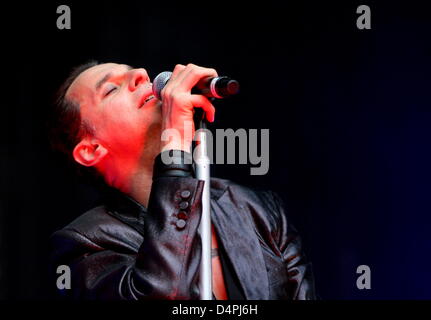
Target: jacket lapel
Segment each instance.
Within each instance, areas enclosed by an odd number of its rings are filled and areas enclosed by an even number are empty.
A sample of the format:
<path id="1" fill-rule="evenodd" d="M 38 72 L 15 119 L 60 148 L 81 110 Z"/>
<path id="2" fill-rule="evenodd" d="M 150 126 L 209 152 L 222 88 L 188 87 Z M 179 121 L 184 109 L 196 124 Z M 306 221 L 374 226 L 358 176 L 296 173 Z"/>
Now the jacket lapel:
<path id="1" fill-rule="evenodd" d="M 235 205 L 239 201 L 232 193 L 229 187 L 221 195 L 216 193 L 212 194 L 211 209 L 211 215 L 212 221 L 219 236 L 219 239 L 226 251 L 241 285 L 246 299 L 249 300 L 268 299 L 269 295 L 269 287 L 266 267 L 259 242 L 252 219 L 247 213 L 244 208 L 242 209 Z"/>

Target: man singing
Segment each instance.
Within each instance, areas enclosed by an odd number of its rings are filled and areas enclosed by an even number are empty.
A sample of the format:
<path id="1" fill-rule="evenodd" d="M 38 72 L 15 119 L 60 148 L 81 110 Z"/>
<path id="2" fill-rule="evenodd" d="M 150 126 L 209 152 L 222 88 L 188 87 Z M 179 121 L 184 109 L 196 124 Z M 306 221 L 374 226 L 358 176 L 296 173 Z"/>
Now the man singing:
<path id="1" fill-rule="evenodd" d="M 190 160 L 194 128 L 184 124 L 193 123 L 194 107 L 203 108 L 209 122 L 214 121 L 215 109 L 209 100 L 202 95 L 191 93 L 191 89 L 203 78 L 217 76 L 217 71 L 191 64 L 176 66 L 169 81 L 161 93 L 163 99 L 159 100 L 152 95 L 152 85 L 145 69 L 134 69 L 126 65 L 110 63 L 103 64 L 91 63 L 76 68 L 62 86 L 56 105 L 55 145 L 103 180 L 109 189 L 105 204 L 85 213 L 52 236 L 54 273 L 57 266 L 66 265 L 71 269 L 71 288 L 62 292 L 76 299 L 142 300 L 147 299 L 199 299 L 199 269 L 201 254 L 201 245 L 198 230 L 202 208 L 201 203 L 204 182 L 196 178 Z M 297 232 L 288 221 L 281 198 L 271 191 L 258 191 L 226 180 L 211 178 L 211 196 L 213 295 L 215 299 L 315 299 L 311 265 L 306 261 Z M 169 141 L 162 141 L 161 133 L 169 128 L 181 133 Z M 167 165 L 161 159 L 166 152 L 181 165 Z"/>

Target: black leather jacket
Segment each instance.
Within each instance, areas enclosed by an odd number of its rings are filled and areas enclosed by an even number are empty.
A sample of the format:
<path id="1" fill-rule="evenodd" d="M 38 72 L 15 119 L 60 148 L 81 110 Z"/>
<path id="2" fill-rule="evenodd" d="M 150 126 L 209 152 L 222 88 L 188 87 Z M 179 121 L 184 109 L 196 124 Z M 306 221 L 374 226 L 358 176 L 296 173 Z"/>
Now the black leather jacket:
<path id="1" fill-rule="evenodd" d="M 152 299 L 199 299 L 199 288 L 200 239 L 197 232 L 200 219 L 202 190 L 204 182 L 191 177 L 161 177 L 154 180 L 149 201 L 148 210 L 132 199 L 117 191 L 113 193 L 106 205 L 97 207 L 84 214 L 63 229 L 54 233 L 52 237 L 54 270 L 58 265 L 68 265 L 71 269 L 71 290 L 62 290 L 76 299 L 125 299 L 129 300 Z M 227 180 L 212 178 L 211 183 L 211 212 L 213 225 L 232 265 L 246 299 L 315 299 L 311 265 L 306 261 L 297 232 L 288 221 L 282 201 L 275 193 L 268 191 L 256 191 Z"/>

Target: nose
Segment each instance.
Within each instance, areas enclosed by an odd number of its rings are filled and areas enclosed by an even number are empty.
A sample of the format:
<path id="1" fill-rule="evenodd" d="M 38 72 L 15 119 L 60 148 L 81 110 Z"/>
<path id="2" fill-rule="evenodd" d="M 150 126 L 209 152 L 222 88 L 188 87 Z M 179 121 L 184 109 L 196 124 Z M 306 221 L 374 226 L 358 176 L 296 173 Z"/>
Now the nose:
<path id="1" fill-rule="evenodd" d="M 140 69 L 135 69 L 131 71 L 131 74 L 129 84 L 129 90 L 133 92 L 134 91 L 140 86 L 144 84 L 149 83 L 149 77 L 146 70 L 142 68 L 138 68 Z"/>

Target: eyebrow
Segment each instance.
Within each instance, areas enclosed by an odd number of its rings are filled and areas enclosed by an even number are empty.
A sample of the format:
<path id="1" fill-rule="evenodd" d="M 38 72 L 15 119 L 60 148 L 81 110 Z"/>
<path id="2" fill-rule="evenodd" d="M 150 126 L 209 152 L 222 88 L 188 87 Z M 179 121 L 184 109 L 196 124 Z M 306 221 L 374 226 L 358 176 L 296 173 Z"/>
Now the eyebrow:
<path id="1" fill-rule="evenodd" d="M 97 93 L 98 90 L 99 92 L 99 90 L 106 81 L 107 83 L 107 81 L 112 75 L 112 73 L 109 73 L 105 75 L 102 79 L 98 81 L 95 87 Z"/>
<path id="2" fill-rule="evenodd" d="M 109 78 L 111 78 L 113 74 L 111 73 L 113 72 L 108 72 L 107 74 L 103 76 L 103 78 L 98 81 L 95 86 L 96 92 L 103 86 L 103 84 L 107 82 Z M 128 71 L 134 68 L 126 64 L 126 67 L 127 71 Z"/>

